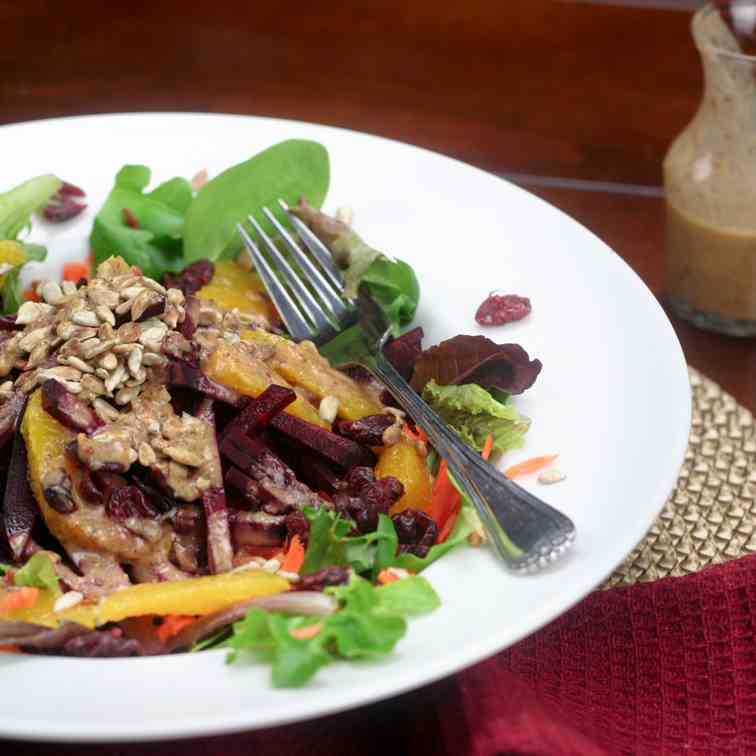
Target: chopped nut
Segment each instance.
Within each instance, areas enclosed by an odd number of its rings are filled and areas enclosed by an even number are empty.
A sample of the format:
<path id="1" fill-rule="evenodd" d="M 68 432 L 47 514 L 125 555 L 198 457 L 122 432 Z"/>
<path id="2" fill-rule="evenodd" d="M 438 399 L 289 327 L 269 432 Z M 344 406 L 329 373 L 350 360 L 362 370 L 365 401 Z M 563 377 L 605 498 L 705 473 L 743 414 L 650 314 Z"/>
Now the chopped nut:
<path id="1" fill-rule="evenodd" d="M 83 309 L 73 313 L 71 319 L 76 325 L 91 327 L 96 327 L 101 323 L 96 313 L 90 310 Z"/>
<path id="2" fill-rule="evenodd" d="M 199 467 L 203 461 L 201 456 L 188 448 L 174 445 L 167 445 L 162 448 L 163 453 L 178 463 L 192 467 Z"/>
<path id="3" fill-rule="evenodd" d="M 565 479 L 567 476 L 557 469 L 556 468 L 552 468 L 540 474 L 537 479 L 539 483 L 547 485 L 557 483 Z"/>
<path id="4" fill-rule="evenodd" d="M 336 396 L 324 396 L 319 405 L 319 415 L 326 423 L 333 423 L 338 413 L 339 405 L 339 400 Z"/>
<path id="5" fill-rule="evenodd" d="M 18 347 L 25 352 L 30 352 L 35 346 L 48 338 L 52 332 L 52 326 L 44 326 L 23 335 L 17 343 Z"/>
<path id="6" fill-rule="evenodd" d="M 58 283 L 51 281 L 46 281 L 38 287 L 38 292 L 45 302 L 51 305 L 57 305 L 62 303 L 64 296 L 61 288 Z"/>
<path id="7" fill-rule="evenodd" d="M 57 613 L 65 611 L 74 607 L 81 603 L 84 597 L 82 593 L 77 591 L 72 590 L 65 593 L 58 597 L 54 603 L 53 607 L 53 611 Z"/>
<path id="8" fill-rule="evenodd" d="M 107 423 L 114 422 L 120 418 L 120 413 L 106 401 L 102 399 L 95 398 L 92 403 L 95 411 L 100 419 Z"/>
<path id="9" fill-rule="evenodd" d="M 142 442 L 138 448 L 138 455 L 139 463 L 145 467 L 150 467 L 156 463 L 157 459 L 155 452 L 147 442 Z"/>

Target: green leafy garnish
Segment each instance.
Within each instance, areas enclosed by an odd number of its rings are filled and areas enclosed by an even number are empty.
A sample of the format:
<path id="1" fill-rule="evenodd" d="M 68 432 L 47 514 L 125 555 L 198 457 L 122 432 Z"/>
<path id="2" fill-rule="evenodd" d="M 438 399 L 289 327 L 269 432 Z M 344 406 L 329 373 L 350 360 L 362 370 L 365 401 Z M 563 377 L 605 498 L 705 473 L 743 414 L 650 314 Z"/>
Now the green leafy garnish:
<path id="1" fill-rule="evenodd" d="M 420 294 L 419 284 L 412 268 L 401 260 L 393 260 L 369 245 L 348 225 L 316 210 L 304 202 L 291 209 L 332 252 L 335 262 L 344 272 L 345 296 L 352 298 L 357 296 L 358 290 L 362 289 L 380 306 L 392 328 L 394 335 L 398 337 L 401 327 L 412 321 L 418 305 Z"/>
<path id="2" fill-rule="evenodd" d="M 325 589 L 337 598 L 341 607 L 336 613 L 325 618 L 269 614 L 259 608 L 251 608 L 244 620 L 234 625 L 234 633 L 227 643 L 232 649 L 228 657 L 229 662 L 235 661 L 241 651 L 251 652 L 258 658 L 271 664 L 273 685 L 277 687 L 296 687 L 304 685 L 321 668 L 339 658 L 352 659 L 375 659 L 390 653 L 406 631 L 406 616 L 432 611 L 440 605 L 439 597 L 423 577 L 413 576 L 397 581 L 387 586 L 376 587 L 364 579 L 354 576 L 348 585 Z"/>
<path id="3" fill-rule="evenodd" d="M 531 421 L 518 413 L 507 396 L 504 402 L 495 398 L 485 389 L 475 384 L 440 386 L 431 380 L 425 386 L 422 396 L 448 424 L 454 428 L 466 442 L 479 451 L 483 448 L 486 438 L 490 433 L 493 437 L 493 448 L 500 452 L 522 446 Z"/>
<path id="4" fill-rule="evenodd" d="M 2 298 L 3 310 L 5 314 L 15 313 L 23 303 L 23 288 L 20 277 L 21 270 L 24 264 L 29 261 L 40 262 L 45 260 L 47 253 L 46 249 L 43 245 L 28 243 L 19 243 L 22 251 L 23 261 L 14 266 L 2 276 L 2 288 L 0 292 Z"/>
<path id="5" fill-rule="evenodd" d="M 292 139 L 276 144 L 246 161 L 228 169 L 211 180 L 201 189 L 187 211 L 184 235 L 184 255 L 186 264 L 201 259 L 217 260 L 236 257 L 241 248 L 241 241 L 236 230 L 236 224 L 245 220 L 248 215 L 254 215 L 269 234 L 274 229 L 262 213 L 262 207 L 268 207 L 279 215 L 278 199 L 282 198 L 290 205 L 294 205 L 303 195 L 313 206 L 320 207 L 329 187 L 330 169 L 328 153 L 322 145 L 308 140 Z"/>
<path id="6" fill-rule="evenodd" d="M 151 192 L 144 192 L 150 181 L 151 172 L 148 167 L 140 165 L 126 165 L 117 173 L 114 186 L 96 217 L 89 240 L 98 264 L 113 255 L 121 255 L 130 265 L 137 265 L 145 275 L 158 279 L 166 272 L 179 272 L 185 264 L 182 254 L 182 237 L 184 229 L 184 215 L 193 198 L 189 183 L 185 179 L 175 178 L 160 185 Z M 127 216 L 137 219 L 138 228 L 132 228 L 127 221 Z"/>
<path id="7" fill-rule="evenodd" d="M 43 175 L 32 179 L 0 195 L 0 240 L 15 240 L 20 232 L 30 225 L 32 214 L 47 205 L 51 197 L 60 189 L 62 182 L 53 175 Z"/>
<path id="8" fill-rule="evenodd" d="M 58 596 L 61 592 L 58 578 L 56 574 L 53 562 L 49 555 L 42 552 L 33 555 L 22 568 L 17 571 L 14 576 L 14 585 L 21 586 L 35 587 L 48 590 Z"/>

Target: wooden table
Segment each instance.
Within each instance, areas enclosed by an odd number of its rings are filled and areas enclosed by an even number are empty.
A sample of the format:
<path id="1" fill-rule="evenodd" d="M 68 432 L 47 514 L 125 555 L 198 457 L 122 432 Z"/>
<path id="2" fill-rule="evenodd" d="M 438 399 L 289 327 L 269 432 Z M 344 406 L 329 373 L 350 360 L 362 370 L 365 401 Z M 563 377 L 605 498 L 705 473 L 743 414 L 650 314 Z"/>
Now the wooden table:
<path id="1" fill-rule="evenodd" d="M 694 113 L 700 95 L 701 69 L 689 35 L 690 1 L 645 3 L 468 0 L 453 4 L 416 0 L 289 5 L 232 1 L 210 4 L 161 0 L 109 6 L 89 0 L 64 5 L 28 0 L 23 3 L 0 2 L 0 123 L 94 112 L 176 110 L 228 112 L 287 117 L 343 126 L 396 138 L 444 152 L 496 173 L 508 175 L 578 219 L 612 246 L 657 294 L 661 294 L 663 203 L 659 189 L 661 160 L 668 144 Z M 365 754 L 400 750 L 412 741 L 417 715 L 439 695 L 454 695 L 453 681 L 445 681 L 399 699 L 311 724 L 312 735 L 329 730 L 357 733 Z M 672 319 L 689 362 L 715 380 L 752 411 L 756 411 L 756 351 L 754 340 L 737 340 L 705 333 Z M 193 743 L 192 754 L 245 753 L 251 741 L 239 737 Z M 116 754 L 117 749 L 1 746 L 5 754 Z M 122 750 L 128 754 L 175 753 L 179 748 L 145 746 Z M 273 754 L 270 742 L 255 738 L 255 746 Z"/>

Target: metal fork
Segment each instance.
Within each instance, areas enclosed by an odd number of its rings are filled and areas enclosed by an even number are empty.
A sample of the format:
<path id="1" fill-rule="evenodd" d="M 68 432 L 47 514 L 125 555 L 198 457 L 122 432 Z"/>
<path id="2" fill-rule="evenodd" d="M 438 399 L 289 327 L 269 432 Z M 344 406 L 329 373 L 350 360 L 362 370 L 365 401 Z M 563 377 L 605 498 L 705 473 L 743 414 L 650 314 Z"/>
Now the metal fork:
<path id="1" fill-rule="evenodd" d="M 262 210 L 296 265 L 297 271 L 253 216 L 248 218 L 258 244 L 240 223 L 237 229 L 254 265 L 291 336 L 296 340 L 308 339 L 318 343 L 326 356 L 339 355 L 342 364 L 359 364 L 371 371 L 390 391 L 418 425 L 425 431 L 436 450 L 446 460 L 450 473 L 473 504 L 498 554 L 509 567 L 518 572 L 535 572 L 558 559 L 575 540 L 575 526 L 569 518 L 505 477 L 464 442 L 420 397 L 385 358 L 382 349 L 391 333 L 380 308 L 363 295 L 355 302 L 342 297 L 343 279 L 328 249 L 312 231 L 279 200 L 281 207 L 309 255 L 268 208 Z"/>

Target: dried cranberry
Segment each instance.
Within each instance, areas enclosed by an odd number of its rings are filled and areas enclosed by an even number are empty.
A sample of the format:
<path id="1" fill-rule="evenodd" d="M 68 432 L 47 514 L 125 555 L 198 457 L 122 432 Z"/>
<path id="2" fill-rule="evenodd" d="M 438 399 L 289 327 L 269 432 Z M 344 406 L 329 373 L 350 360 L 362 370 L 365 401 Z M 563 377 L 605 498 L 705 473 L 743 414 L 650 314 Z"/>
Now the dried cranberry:
<path id="1" fill-rule="evenodd" d="M 407 509 L 391 517 L 398 537 L 400 553 L 411 553 L 421 558 L 425 557 L 430 549 L 435 544 L 438 534 L 438 528 L 434 520 L 428 515 L 422 512 L 411 509 Z"/>
<path id="2" fill-rule="evenodd" d="M 52 196 L 47 206 L 43 209 L 42 214 L 47 221 L 54 223 L 60 223 L 69 220 L 78 215 L 87 207 L 86 203 L 82 202 L 77 198 L 82 198 L 86 195 L 81 189 L 67 182 L 63 182 L 60 188 L 56 194 Z"/>
<path id="3" fill-rule="evenodd" d="M 44 489 L 44 497 L 50 507 L 60 514 L 69 514 L 73 512 L 77 509 L 77 505 L 71 494 L 70 481 L 67 487 L 65 484 L 58 484 L 50 486 Z"/>
<path id="4" fill-rule="evenodd" d="M 287 539 L 290 539 L 297 535 L 303 544 L 307 544 L 309 536 L 309 522 L 303 512 L 296 510 L 287 515 L 285 523 Z"/>
<path id="5" fill-rule="evenodd" d="M 156 512 L 147 503 L 144 496 L 137 486 L 132 485 L 118 488 L 112 492 L 107 502 L 106 507 L 107 514 L 113 519 L 118 521 L 122 521 L 134 516 L 151 517 L 155 516 Z"/>
<path id="6" fill-rule="evenodd" d="M 151 514 L 146 516 L 155 516 L 155 511 L 165 513 L 171 511 L 177 504 L 176 500 L 159 485 L 165 481 L 161 474 L 162 481 L 158 481 L 154 473 L 135 464 L 131 470 L 133 484 L 137 486 L 143 495 Z"/>
<path id="7" fill-rule="evenodd" d="M 82 468 L 78 491 L 84 500 L 90 503 L 95 504 L 101 503 L 103 499 L 103 493 L 97 485 L 89 469 L 87 468 Z"/>
<path id="8" fill-rule="evenodd" d="M 385 430 L 394 424 L 394 417 L 386 414 L 378 414 L 364 417 L 354 421 L 340 421 L 337 425 L 337 430 L 339 434 L 365 446 L 378 446 L 382 445 L 383 434 Z"/>
<path id="9" fill-rule="evenodd" d="M 359 494 L 361 499 L 378 513 L 388 514 L 390 507 L 400 499 L 404 493 L 404 486 L 399 480 L 392 476 L 386 476 L 364 487 Z"/>
<path id="10" fill-rule="evenodd" d="M 348 490 L 355 494 L 359 494 L 362 489 L 367 485 L 375 481 L 375 476 L 373 468 L 366 466 L 356 466 L 349 471 L 344 480 Z"/>
<path id="11" fill-rule="evenodd" d="M 495 325 L 500 325 L 520 320 L 528 315 L 531 311 L 531 304 L 528 298 L 512 294 L 508 295 L 500 295 L 493 293 L 478 307 L 475 317 L 477 323 L 484 326 Z"/>
<path id="12" fill-rule="evenodd" d="M 304 576 L 295 584 L 295 590 L 319 591 L 323 591 L 325 587 L 341 585 L 347 583 L 351 574 L 348 569 L 340 566 L 331 566 L 322 569 L 310 575 Z"/>
<path id="13" fill-rule="evenodd" d="M 208 260 L 199 260 L 187 266 L 181 273 L 176 275 L 168 273 L 163 276 L 163 283 L 166 288 L 176 288 L 181 290 L 186 297 L 195 293 L 204 286 L 210 282 L 214 274 L 214 264 Z"/>

